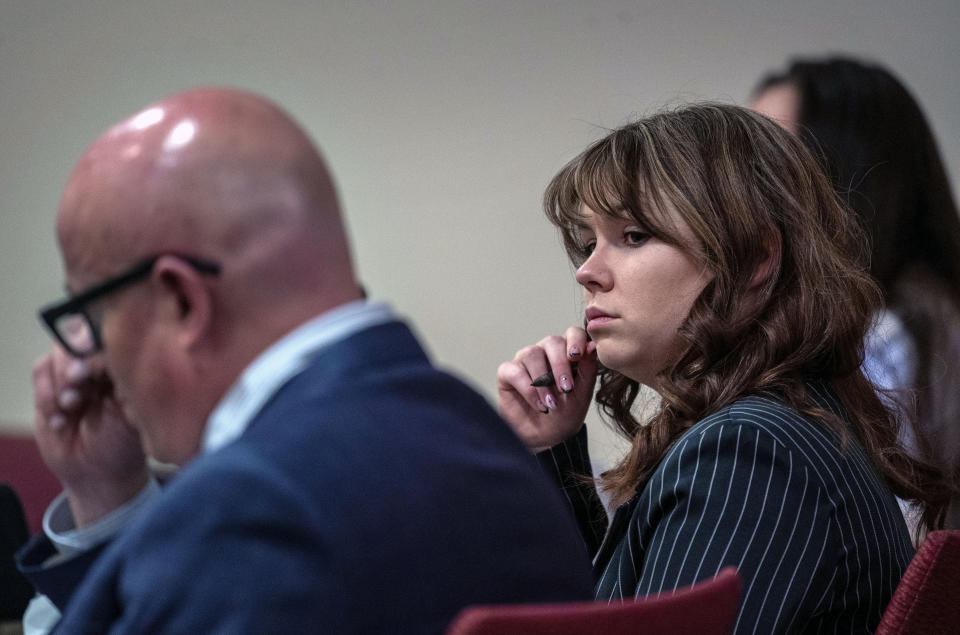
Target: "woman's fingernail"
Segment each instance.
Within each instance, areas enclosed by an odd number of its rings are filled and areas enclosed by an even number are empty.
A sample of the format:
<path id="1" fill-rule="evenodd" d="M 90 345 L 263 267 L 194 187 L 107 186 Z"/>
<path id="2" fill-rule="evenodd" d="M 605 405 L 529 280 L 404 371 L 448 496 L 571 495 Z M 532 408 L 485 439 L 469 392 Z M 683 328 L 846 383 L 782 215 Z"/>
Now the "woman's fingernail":
<path id="1" fill-rule="evenodd" d="M 80 403 L 81 399 L 79 392 L 73 389 L 66 389 L 61 391 L 58 397 L 58 404 L 61 409 L 70 410 L 77 406 Z"/>
<path id="2" fill-rule="evenodd" d="M 562 375 L 559 382 L 561 390 L 565 393 L 569 393 L 572 389 L 571 379 L 567 375 Z"/>
<path id="3" fill-rule="evenodd" d="M 539 410 L 542 414 L 547 414 L 549 413 L 549 409 L 538 399 L 537 404 L 537 406 Z"/>
<path id="4" fill-rule="evenodd" d="M 579 356 L 581 353 L 579 347 L 575 346 L 571 346 L 569 350 L 568 351 L 568 357 L 572 357 L 571 358 Z"/>
<path id="5" fill-rule="evenodd" d="M 547 394 L 544 398 L 546 404 L 549 409 L 556 409 L 556 403 L 554 398 L 551 394 Z"/>
<path id="6" fill-rule="evenodd" d="M 58 414 L 53 414 L 48 419 L 48 424 L 51 429 L 57 431 L 61 430 L 65 427 L 67 422 L 66 418 L 62 415 Z"/>

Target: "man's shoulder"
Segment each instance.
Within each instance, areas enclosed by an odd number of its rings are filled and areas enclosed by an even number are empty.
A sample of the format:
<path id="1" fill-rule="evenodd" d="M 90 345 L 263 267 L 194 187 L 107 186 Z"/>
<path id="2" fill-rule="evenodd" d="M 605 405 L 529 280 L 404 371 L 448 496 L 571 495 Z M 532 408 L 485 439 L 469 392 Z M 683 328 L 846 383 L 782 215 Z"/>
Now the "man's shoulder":
<path id="1" fill-rule="evenodd" d="M 291 443 L 321 443 L 334 437 L 338 443 L 402 443 L 403 439 L 415 439 L 419 445 L 432 440 L 423 436 L 434 432 L 446 435 L 476 434 L 478 424 L 507 446 L 523 449 L 509 438 L 509 430 L 483 396 L 456 375 L 432 364 L 410 328 L 402 321 L 391 321 L 360 331 L 318 353 L 301 372 L 282 387 L 254 418 L 247 435 L 265 448 L 276 446 L 285 438 Z"/>
<path id="2" fill-rule="evenodd" d="M 395 412 L 398 407 L 409 408 L 466 399 L 460 418 L 469 418 L 475 415 L 489 416 L 492 410 L 480 394 L 456 375 L 433 364 L 410 327 L 404 321 L 392 320 L 363 329 L 319 351 L 310 358 L 305 368 L 282 387 L 259 413 L 254 421 L 276 417 L 287 419 L 300 416 L 313 419 L 343 416 L 342 410 L 356 410 L 361 403 L 372 408 L 378 404 L 389 405 L 388 412 Z"/>
<path id="3" fill-rule="evenodd" d="M 428 491 L 453 478 L 486 490 L 496 478 L 489 466 L 496 465 L 501 475 L 518 482 L 541 485 L 534 461 L 485 399 L 462 380 L 433 366 L 406 325 L 395 321 L 368 328 L 338 343 L 317 357 L 263 406 L 243 435 L 234 442 L 190 462 L 166 489 L 161 515 L 206 514 L 215 508 L 221 518 L 234 518 L 239 514 L 284 514 L 302 519 L 320 504 L 346 504 L 352 500 L 377 501 L 396 486 L 407 492 Z M 390 474 L 405 475 L 399 485 L 381 482 Z M 322 524 L 336 524 L 335 517 Z M 507 500 L 512 494 L 500 493 Z"/>

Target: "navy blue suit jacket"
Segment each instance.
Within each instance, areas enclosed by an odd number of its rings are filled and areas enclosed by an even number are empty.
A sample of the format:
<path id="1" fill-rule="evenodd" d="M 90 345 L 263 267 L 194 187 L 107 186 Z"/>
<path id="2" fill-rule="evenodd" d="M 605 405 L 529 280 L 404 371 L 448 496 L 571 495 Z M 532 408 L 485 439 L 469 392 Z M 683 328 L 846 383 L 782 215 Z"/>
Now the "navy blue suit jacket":
<path id="1" fill-rule="evenodd" d="M 458 380 L 433 368 L 405 324 L 394 322 L 368 329 L 326 349 L 272 398 L 237 442 L 193 461 L 166 487 L 162 495 L 102 552 L 70 599 L 59 627 L 63 632 L 197 633 L 314 632 L 343 633 L 441 633 L 460 607 L 476 603 L 579 600 L 591 597 L 592 581 L 587 553 L 569 514 L 535 462 L 483 398 Z M 40 591 L 71 573 L 69 564 L 41 570 L 35 579 Z M 34 544 L 33 556 L 43 558 L 43 544 Z"/>

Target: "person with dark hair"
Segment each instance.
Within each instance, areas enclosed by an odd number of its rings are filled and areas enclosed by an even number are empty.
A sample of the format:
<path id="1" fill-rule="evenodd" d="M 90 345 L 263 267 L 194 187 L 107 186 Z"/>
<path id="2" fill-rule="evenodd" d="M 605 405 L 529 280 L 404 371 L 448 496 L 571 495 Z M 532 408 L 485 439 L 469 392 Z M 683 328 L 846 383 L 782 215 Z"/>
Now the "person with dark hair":
<path id="1" fill-rule="evenodd" d="M 577 516 L 587 543 L 595 550 L 596 597 L 615 599 L 666 592 L 707 579 L 725 567 L 736 567 L 743 580 L 743 597 L 735 632 L 865 632 L 874 630 L 914 550 L 893 494 L 925 503 L 924 520 L 935 527 L 943 520 L 943 474 L 904 450 L 898 440 L 898 424 L 861 371 L 864 337 L 881 297 L 867 271 L 863 235 L 805 144 L 769 120 L 746 107 L 707 103 L 661 113 L 614 130 L 564 166 L 549 184 L 544 197 L 547 217 L 559 230 L 586 298 L 585 324 L 524 348 L 497 369 L 500 412 L 557 478 Z M 610 525 L 590 480 L 584 421 L 597 376 L 600 384 L 595 400 L 632 445 L 624 459 L 599 479 L 617 508 Z M 631 409 L 643 384 L 660 394 L 660 405 L 647 422 L 638 420 Z"/>
<path id="2" fill-rule="evenodd" d="M 799 135 L 822 161 L 835 186 L 868 231 L 871 244 L 870 272 L 881 286 L 887 309 L 879 313 L 874 328 L 868 333 L 864 370 L 877 386 L 899 404 L 904 416 L 915 421 L 916 429 L 905 427 L 904 442 L 917 454 L 940 464 L 960 484 L 960 217 L 933 133 L 917 101 L 892 73 L 878 64 L 838 57 L 796 60 L 784 72 L 767 75 L 754 91 L 752 106 Z M 948 512 L 947 526 L 960 527 L 960 498 L 954 497 Z"/>

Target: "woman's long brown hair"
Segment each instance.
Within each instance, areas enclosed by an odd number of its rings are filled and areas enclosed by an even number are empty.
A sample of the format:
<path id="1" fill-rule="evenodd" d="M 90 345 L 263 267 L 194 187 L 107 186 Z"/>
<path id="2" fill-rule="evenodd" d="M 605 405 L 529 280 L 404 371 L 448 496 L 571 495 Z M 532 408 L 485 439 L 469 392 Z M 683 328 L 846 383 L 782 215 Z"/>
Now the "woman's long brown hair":
<path id="1" fill-rule="evenodd" d="M 662 397 L 660 409 L 644 424 L 630 413 L 640 385 L 615 371 L 603 371 L 596 399 L 602 410 L 633 443 L 627 457 L 601 477 L 601 483 L 618 503 L 630 499 L 662 459 L 675 440 L 699 420 L 747 395 L 773 390 L 794 408 L 830 425 L 842 440 L 853 434 L 896 496 L 923 504 L 922 524 L 931 529 L 941 526 L 952 488 L 937 467 L 910 456 L 897 441 L 901 419 L 886 408 L 861 370 L 864 336 L 881 301 L 879 290 L 868 273 L 865 236 L 804 144 L 768 120 L 746 108 L 707 102 L 657 114 L 611 132 L 566 165 L 552 180 L 544 196 L 545 214 L 560 229 L 569 257 L 577 265 L 586 257 L 577 237 L 584 205 L 601 214 L 634 218 L 654 237 L 684 249 L 715 275 L 694 304 L 679 333 L 685 345 L 678 358 L 658 375 L 656 389 Z M 825 381 L 840 399 L 850 424 L 815 405 L 806 387 L 809 381 Z M 695 237 L 695 245 L 683 240 L 672 221 L 671 211 L 684 220 Z M 755 274 L 762 267 L 770 273 L 757 286 Z"/>

